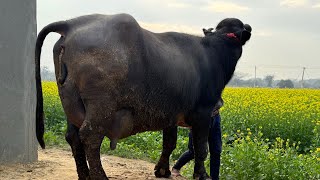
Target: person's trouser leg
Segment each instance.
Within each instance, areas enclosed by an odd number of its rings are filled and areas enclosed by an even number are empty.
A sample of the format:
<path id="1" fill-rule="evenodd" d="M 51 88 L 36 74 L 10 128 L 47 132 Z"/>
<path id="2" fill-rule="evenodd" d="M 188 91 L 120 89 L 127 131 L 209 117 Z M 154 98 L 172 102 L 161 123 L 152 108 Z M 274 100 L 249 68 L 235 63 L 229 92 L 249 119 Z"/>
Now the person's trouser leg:
<path id="1" fill-rule="evenodd" d="M 209 132 L 209 136 L 208 141 L 209 145 L 210 157 L 210 176 L 211 176 L 213 180 L 219 179 L 220 160 L 220 156 L 222 149 L 221 130 L 220 121 L 220 119 L 221 121 L 219 113 L 218 115 L 214 116 L 212 120 L 211 125 Z"/>
<path id="2" fill-rule="evenodd" d="M 192 135 L 191 130 L 189 134 L 188 150 L 181 155 L 178 160 L 173 167 L 175 169 L 179 170 L 187 163 L 191 160 L 194 159 L 194 152 L 193 148 Z"/>

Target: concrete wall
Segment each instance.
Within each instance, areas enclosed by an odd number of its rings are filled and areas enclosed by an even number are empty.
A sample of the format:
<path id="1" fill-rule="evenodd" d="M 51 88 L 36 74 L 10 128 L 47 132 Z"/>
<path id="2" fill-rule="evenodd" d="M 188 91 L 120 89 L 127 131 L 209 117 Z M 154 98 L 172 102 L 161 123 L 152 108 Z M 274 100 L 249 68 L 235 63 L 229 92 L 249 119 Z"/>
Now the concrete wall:
<path id="1" fill-rule="evenodd" d="M 0 163 L 15 162 L 29 162 L 37 160 L 37 143 L 35 137 L 35 96 L 34 49 L 36 37 L 36 0 L 0 0 L 0 88 Z"/>

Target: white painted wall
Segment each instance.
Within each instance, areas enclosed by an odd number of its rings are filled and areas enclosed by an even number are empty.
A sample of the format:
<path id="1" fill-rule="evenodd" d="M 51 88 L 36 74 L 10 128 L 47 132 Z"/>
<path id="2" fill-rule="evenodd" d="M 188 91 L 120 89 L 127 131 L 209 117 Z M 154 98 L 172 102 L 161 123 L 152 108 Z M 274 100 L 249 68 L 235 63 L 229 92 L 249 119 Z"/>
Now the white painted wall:
<path id="1" fill-rule="evenodd" d="M 36 36 L 36 0 L 0 0 L 0 163 L 17 162 L 31 162 L 37 160 L 37 142 L 35 136 L 35 109 L 36 103 L 35 78 L 34 51 Z"/>

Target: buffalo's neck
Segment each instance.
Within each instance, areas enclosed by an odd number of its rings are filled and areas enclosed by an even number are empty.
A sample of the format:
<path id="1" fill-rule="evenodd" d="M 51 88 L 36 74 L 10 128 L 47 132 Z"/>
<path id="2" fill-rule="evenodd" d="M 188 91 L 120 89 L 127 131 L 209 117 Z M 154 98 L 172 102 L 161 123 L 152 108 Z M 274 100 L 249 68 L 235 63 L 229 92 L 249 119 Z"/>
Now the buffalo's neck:
<path id="1" fill-rule="evenodd" d="M 242 46 L 237 42 L 232 41 L 234 40 L 225 40 L 225 38 L 213 38 L 211 43 L 207 44 L 206 48 L 208 53 L 208 59 L 210 66 L 210 72 L 212 72 L 211 76 L 216 76 L 218 75 L 223 77 L 224 86 L 229 82 L 233 75 L 238 61 L 241 56 L 242 52 Z"/>
<path id="2" fill-rule="evenodd" d="M 227 50 L 227 56 L 220 62 L 223 70 L 224 74 L 225 85 L 230 81 L 233 75 L 237 64 L 239 59 L 240 59 L 242 52 L 242 47 L 240 46 L 237 48 L 226 48 Z"/>

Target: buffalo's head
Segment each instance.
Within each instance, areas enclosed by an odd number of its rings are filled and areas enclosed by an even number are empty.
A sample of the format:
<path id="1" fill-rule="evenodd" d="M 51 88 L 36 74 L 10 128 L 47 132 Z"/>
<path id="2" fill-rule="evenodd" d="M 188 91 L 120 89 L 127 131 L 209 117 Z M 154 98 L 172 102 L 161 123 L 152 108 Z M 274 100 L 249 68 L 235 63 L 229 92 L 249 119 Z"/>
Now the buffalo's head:
<path id="1" fill-rule="evenodd" d="M 233 18 L 227 18 L 223 20 L 216 26 L 215 31 L 216 33 L 220 34 L 224 34 L 232 38 L 234 38 L 238 39 L 241 43 L 243 45 L 250 39 L 251 35 L 252 28 L 251 27 L 249 24 L 243 24 L 239 19 Z"/>

